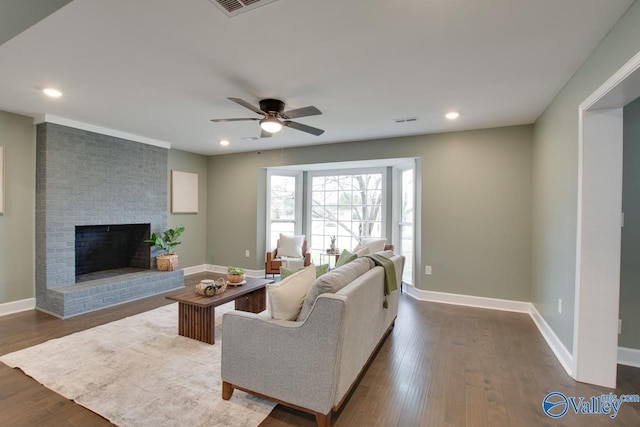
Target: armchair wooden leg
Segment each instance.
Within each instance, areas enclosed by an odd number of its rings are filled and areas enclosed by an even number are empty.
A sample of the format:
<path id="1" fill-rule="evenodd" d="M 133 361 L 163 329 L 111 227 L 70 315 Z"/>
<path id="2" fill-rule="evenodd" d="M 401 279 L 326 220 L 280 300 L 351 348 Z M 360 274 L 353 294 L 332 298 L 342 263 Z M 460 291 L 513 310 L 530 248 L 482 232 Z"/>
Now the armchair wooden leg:
<path id="1" fill-rule="evenodd" d="M 223 400 L 229 400 L 232 396 L 234 389 L 232 385 L 230 383 L 223 381 L 222 386 L 222 396 Z"/>
<path id="2" fill-rule="evenodd" d="M 315 413 L 316 422 L 318 427 L 330 427 L 331 423 L 331 417 L 332 413 L 331 411 L 327 414 Z"/>

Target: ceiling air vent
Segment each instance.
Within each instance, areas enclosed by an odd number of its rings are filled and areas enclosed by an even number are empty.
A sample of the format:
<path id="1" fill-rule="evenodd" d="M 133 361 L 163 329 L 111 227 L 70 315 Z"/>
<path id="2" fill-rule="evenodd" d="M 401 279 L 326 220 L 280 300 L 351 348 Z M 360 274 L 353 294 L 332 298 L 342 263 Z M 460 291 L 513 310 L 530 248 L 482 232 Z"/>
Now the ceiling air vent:
<path id="1" fill-rule="evenodd" d="M 273 2 L 277 0 L 209 0 L 219 8 L 229 17 L 233 17 L 237 15 L 257 8 Z"/>
<path id="2" fill-rule="evenodd" d="M 399 118 L 393 120 L 397 123 L 414 122 L 418 120 L 418 117 L 407 117 L 403 118 Z"/>

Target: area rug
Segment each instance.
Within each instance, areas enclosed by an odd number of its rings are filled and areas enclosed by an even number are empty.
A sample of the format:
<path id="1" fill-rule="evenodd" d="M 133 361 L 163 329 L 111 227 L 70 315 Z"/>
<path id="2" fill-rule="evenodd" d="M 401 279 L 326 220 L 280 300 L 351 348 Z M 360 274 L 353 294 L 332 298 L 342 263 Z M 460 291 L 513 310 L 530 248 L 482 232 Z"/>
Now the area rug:
<path id="1" fill-rule="evenodd" d="M 57 339 L 0 357 L 0 361 L 11 367 L 16 367 L 48 388 L 104 417 L 113 423 L 122 427 L 169 426 L 256 426 L 267 417 L 275 405 L 237 390 L 229 401 L 222 400 L 220 374 L 222 313 L 233 309 L 233 302 L 216 308 L 216 325 L 215 344 L 211 345 L 177 335 L 177 303 Z"/>

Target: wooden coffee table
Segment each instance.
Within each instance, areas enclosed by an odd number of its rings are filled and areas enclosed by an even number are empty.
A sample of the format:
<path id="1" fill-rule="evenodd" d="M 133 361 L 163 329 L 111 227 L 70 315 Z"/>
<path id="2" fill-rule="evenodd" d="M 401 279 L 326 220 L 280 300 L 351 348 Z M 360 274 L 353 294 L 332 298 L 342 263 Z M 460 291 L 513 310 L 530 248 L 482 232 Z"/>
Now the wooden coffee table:
<path id="1" fill-rule="evenodd" d="M 214 344 L 215 322 L 215 307 L 235 300 L 235 309 L 249 312 L 258 313 L 266 310 L 266 284 L 273 283 L 273 280 L 256 278 L 246 278 L 246 283 L 237 287 L 227 286 L 223 293 L 212 297 L 200 296 L 193 287 L 167 295 L 166 299 L 179 302 L 178 327 L 179 335 L 195 339 L 210 344 Z"/>

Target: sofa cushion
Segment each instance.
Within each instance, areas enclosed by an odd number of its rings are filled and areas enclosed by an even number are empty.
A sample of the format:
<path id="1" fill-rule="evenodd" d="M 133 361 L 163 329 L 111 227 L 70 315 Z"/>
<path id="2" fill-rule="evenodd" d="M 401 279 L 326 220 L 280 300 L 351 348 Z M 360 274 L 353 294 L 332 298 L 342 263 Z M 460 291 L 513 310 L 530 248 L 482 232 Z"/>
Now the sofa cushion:
<path id="1" fill-rule="evenodd" d="M 303 258 L 302 247 L 304 242 L 305 236 L 303 235 L 289 235 L 281 233 L 278 241 L 277 256 L 282 257 Z"/>
<path id="2" fill-rule="evenodd" d="M 385 250 L 381 251 L 375 253 L 382 256 L 383 256 L 387 258 L 390 258 L 394 256 L 395 255 L 393 251 L 389 250 Z"/>
<path id="3" fill-rule="evenodd" d="M 355 250 L 354 252 L 358 258 L 371 253 L 370 249 L 368 247 L 364 247 L 360 249 L 359 248 L 356 252 Z"/>
<path id="4" fill-rule="evenodd" d="M 280 268 L 280 279 L 283 280 L 288 277 L 295 273 L 304 269 L 306 267 L 298 267 L 293 269 L 282 266 Z M 321 276 L 329 271 L 329 264 L 316 265 L 316 278 Z"/>
<path id="5" fill-rule="evenodd" d="M 338 259 L 336 262 L 335 267 L 341 267 L 358 258 L 357 254 L 356 253 L 352 253 L 346 250 L 346 249 L 344 250 L 343 250 Z"/>
<path id="6" fill-rule="evenodd" d="M 361 249 L 366 247 L 370 249 L 370 253 L 375 253 L 384 250 L 386 242 L 386 238 L 362 238 L 360 243 L 353 250 L 354 253 Z"/>
<path id="7" fill-rule="evenodd" d="M 301 311 L 297 318 L 298 321 L 304 321 L 311 311 L 317 297 L 324 293 L 335 293 L 375 266 L 373 262 L 370 258 L 363 257 L 355 260 L 347 264 L 337 268 L 317 278 L 313 283 L 305 298 Z"/>
<path id="8" fill-rule="evenodd" d="M 316 267 L 312 264 L 302 270 L 293 274 L 280 282 L 276 284 L 267 284 L 267 308 L 272 319 L 279 320 L 295 320 L 298 316 L 306 296 L 311 286 L 316 278 Z"/>

